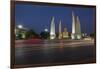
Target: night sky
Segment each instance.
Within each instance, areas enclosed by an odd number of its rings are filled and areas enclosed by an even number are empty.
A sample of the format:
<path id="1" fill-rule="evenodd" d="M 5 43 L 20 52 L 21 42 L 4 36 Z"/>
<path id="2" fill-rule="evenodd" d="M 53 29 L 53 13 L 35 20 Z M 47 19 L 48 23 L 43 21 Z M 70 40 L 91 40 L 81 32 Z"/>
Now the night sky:
<path id="1" fill-rule="evenodd" d="M 50 26 L 51 18 L 53 15 L 55 19 L 56 31 L 57 33 L 58 31 L 58 27 L 60 19 L 62 21 L 62 25 L 63 29 L 65 27 L 67 27 L 68 32 L 71 32 L 72 22 L 72 11 L 73 11 L 75 16 L 78 16 L 81 24 L 81 31 L 84 32 L 89 33 L 87 34 L 93 33 L 94 27 L 94 8 L 90 8 L 76 7 L 68 7 L 52 6 L 40 5 L 24 4 L 16 4 L 15 9 L 15 21 L 16 25 L 15 23 L 16 26 L 20 24 L 27 28 L 32 29 L 36 32 L 39 33 L 42 31 L 44 31 L 45 28 L 48 28 L 50 32 Z"/>

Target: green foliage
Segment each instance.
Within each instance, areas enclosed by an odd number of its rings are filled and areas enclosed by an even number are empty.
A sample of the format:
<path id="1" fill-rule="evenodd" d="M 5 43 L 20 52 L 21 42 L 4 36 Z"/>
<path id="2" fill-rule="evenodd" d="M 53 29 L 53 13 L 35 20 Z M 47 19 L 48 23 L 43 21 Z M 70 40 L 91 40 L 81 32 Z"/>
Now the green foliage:
<path id="1" fill-rule="evenodd" d="M 22 34 L 21 33 L 17 33 L 16 35 L 16 39 L 22 39 Z"/>
<path id="2" fill-rule="evenodd" d="M 96 36 L 94 35 L 96 34 L 92 33 L 91 32 L 90 37 L 94 38 Z"/>
<path id="3" fill-rule="evenodd" d="M 26 38 L 33 38 L 38 36 L 38 35 L 35 31 L 31 29 L 32 30 L 27 31 L 26 34 Z"/>
<path id="4" fill-rule="evenodd" d="M 40 33 L 41 38 L 44 39 L 48 39 L 50 37 L 49 32 L 46 32 L 44 31 Z"/>

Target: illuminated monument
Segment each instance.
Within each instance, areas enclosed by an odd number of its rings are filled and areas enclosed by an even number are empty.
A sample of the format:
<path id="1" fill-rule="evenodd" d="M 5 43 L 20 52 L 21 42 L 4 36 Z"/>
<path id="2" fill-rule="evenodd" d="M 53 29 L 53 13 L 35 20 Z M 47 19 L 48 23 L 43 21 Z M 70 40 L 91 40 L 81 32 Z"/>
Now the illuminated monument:
<path id="1" fill-rule="evenodd" d="M 69 38 L 67 28 L 64 28 L 64 31 L 62 33 L 61 21 L 60 19 L 59 28 L 59 34 L 58 38 L 60 39 L 65 38 Z"/>
<path id="2" fill-rule="evenodd" d="M 68 32 L 66 27 L 65 29 L 64 27 L 63 38 L 69 38 Z"/>
<path id="3" fill-rule="evenodd" d="M 71 38 L 74 39 L 81 39 L 82 37 L 81 29 L 80 22 L 78 16 L 77 17 L 73 15 L 75 14 L 72 12 L 72 29 Z M 59 30 L 58 39 L 67 38 L 69 38 L 69 34 L 66 27 L 65 29 L 64 27 L 64 31 L 62 33 L 61 21 L 60 19 L 59 26 Z M 55 39 L 56 37 L 55 30 L 55 26 L 54 17 L 52 17 L 51 21 L 50 34 L 50 39 Z"/>
<path id="4" fill-rule="evenodd" d="M 50 39 L 55 39 L 56 38 L 55 29 L 54 17 L 52 17 L 51 22 L 50 34 Z"/>
<path id="5" fill-rule="evenodd" d="M 60 19 L 59 26 L 59 34 L 58 38 L 61 39 L 62 39 L 62 34 L 61 29 L 62 31 L 61 26 L 61 21 Z"/>
<path id="6" fill-rule="evenodd" d="M 81 34 L 81 30 L 80 23 L 78 16 L 77 17 L 73 15 L 75 14 L 72 12 L 72 31 L 71 38 L 74 39 L 81 39 L 82 38 Z"/>

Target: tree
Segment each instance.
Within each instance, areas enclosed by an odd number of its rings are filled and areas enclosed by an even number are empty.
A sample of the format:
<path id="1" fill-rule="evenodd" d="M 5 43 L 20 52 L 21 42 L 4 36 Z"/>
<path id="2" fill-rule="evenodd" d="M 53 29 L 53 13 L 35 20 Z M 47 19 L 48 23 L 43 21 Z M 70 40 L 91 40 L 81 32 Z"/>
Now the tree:
<path id="1" fill-rule="evenodd" d="M 44 39 L 48 39 L 50 37 L 49 32 L 46 32 L 44 31 L 40 33 L 41 38 Z"/>
<path id="2" fill-rule="evenodd" d="M 96 36 L 94 35 L 96 34 L 92 33 L 91 32 L 90 37 L 94 38 Z"/>
<path id="3" fill-rule="evenodd" d="M 33 38 L 38 36 L 38 35 L 34 30 L 30 29 L 30 30 L 26 32 L 26 38 Z"/>
<path id="4" fill-rule="evenodd" d="M 22 39 L 22 34 L 21 33 L 17 33 L 16 35 L 16 39 Z"/>

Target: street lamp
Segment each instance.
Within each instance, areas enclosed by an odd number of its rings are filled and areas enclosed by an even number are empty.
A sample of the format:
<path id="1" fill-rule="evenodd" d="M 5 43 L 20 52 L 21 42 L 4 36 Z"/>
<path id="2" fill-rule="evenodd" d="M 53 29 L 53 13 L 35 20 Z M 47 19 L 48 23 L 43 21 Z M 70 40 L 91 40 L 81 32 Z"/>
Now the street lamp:
<path id="1" fill-rule="evenodd" d="M 18 29 L 19 27 L 20 29 L 24 27 L 22 25 L 18 25 Z"/>
<path id="2" fill-rule="evenodd" d="M 48 29 L 46 28 L 43 30 L 46 32 L 48 32 Z"/>

